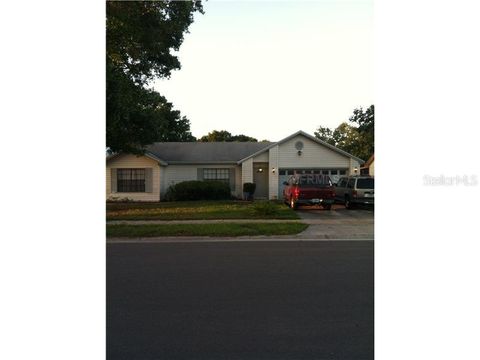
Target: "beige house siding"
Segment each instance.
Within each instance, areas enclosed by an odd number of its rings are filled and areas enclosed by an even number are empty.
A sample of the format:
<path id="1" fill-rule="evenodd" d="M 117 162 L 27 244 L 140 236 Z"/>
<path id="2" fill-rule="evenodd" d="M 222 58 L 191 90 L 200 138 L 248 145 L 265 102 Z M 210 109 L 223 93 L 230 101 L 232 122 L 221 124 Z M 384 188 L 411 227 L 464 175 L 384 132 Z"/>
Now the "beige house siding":
<path id="1" fill-rule="evenodd" d="M 145 156 L 139 156 L 124 154 L 126 155 L 120 155 L 107 161 L 106 174 L 106 199 L 127 199 L 135 201 L 160 201 L 160 168 L 157 162 Z M 112 192 L 111 184 L 112 174 L 112 169 L 117 169 L 120 168 L 152 168 L 152 192 L 139 193 L 135 192 L 134 193 L 116 192 Z"/>
<path id="2" fill-rule="evenodd" d="M 253 158 L 250 158 L 242 163 L 242 183 L 253 182 Z"/>
<path id="3" fill-rule="evenodd" d="M 279 146 L 277 145 L 270 149 L 268 153 L 269 155 L 269 166 L 270 170 L 269 183 L 269 199 L 273 200 L 278 198 L 278 192 L 279 170 L 279 164 L 278 160 Z M 273 167 L 275 170 L 275 172 L 272 171 Z"/>
<path id="4" fill-rule="evenodd" d="M 369 167 L 369 174 L 370 176 L 374 176 L 374 161 L 372 161 Z"/>
<path id="5" fill-rule="evenodd" d="M 268 151 L 266 151 L 258 155 L 253 158 L 253 162 L 268 162 L 269 160 L 269 156 Z"/>
<path id="6" fill-rule="evenodd" d="M 350 157 L 349 175 L 359 175 L 360 173 L 360 166 L 359 162 L 351 158 Z M 357 169 L 356 173 L 355 170 L 355 169 Z"/>
<path id="7" fill-rule="evenodd" d="M 301 135 L 299 135 L 279 145 L 278 164 L 279 168 L 316 168 L 320 167 L 325 168 L 350 168 L 350 157 L 345 156 L 338 153 Z M 298 155 L 298 151 L 295 147 L 296 141 L 302 141 L 304 145 L 301 156 Z"/>
<path id="8" fill-rule="evenodd" d="M 163 173 L 161 187 L 161 195 L 163 196 L 170 186 L 180 182 L 186 181 L 197 180 L 197 167 L 190 165 L 167 165 L 169 166 L 162 167 Z"/>

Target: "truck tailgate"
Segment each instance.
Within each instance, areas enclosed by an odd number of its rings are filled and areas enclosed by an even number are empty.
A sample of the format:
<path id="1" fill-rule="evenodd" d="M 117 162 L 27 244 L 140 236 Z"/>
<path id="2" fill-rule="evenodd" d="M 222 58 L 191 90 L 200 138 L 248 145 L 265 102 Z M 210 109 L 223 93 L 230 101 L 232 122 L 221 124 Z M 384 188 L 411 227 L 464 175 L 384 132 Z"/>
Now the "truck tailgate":
<path id="1" fill-rule="evenodd" d="M 329 199 L 334 198 L 334 190 L 328 187 L 324 188 L 318 187 L 303 187 L 299 189 L 299 194 L 298 198 L 301 199 Z"/>

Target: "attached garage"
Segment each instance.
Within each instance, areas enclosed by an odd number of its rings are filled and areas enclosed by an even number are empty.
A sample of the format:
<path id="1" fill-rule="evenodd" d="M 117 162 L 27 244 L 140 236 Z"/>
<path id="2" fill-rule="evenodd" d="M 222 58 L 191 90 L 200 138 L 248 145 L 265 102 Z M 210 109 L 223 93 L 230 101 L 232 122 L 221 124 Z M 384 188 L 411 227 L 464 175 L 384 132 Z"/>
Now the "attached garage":
<path id="1" fill-rule="evenodd" d="M 238 162 L 242 165 L 246 175 L 250 166 L 255 165 L 260 158 L 266 159 L 268 155 L 268 165 L 269 190 L 268 199 L 281 199 L 283 190 L 283 182 L 296 173 L 299 174 L 322 174 L 329 175 L 334 183 L 339 180 L 340 176 L 354 174 L 358 173 L 360 166 L 364 161 L 348 153 L 310 135 L 302 131 L 299 131 L 286 138 Z M 244 179 L 244 182 L 254 181 L 254 177 Z"/>

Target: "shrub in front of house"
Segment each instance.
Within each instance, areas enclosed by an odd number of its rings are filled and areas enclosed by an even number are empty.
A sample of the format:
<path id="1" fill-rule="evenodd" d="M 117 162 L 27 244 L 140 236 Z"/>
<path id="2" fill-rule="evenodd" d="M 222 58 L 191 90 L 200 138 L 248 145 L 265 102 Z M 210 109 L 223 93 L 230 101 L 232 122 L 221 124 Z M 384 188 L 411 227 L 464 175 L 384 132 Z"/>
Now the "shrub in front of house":
<path id="1" fill-rule="evenodd" d="M 184 181 L 170 186 L 167 191 L 164 197 L 164 200 L 169 201 L 178 201 L 201 200 L 224 200 L 232 198 L 229 185 L 223 182 L 217 181 Z"/>
<path id="2" fill-rule="evenodd" d="M 255 191 L 256 187 L 256 184 L 254 183 L 245 183 L 244 182 L 243 187 L 244 200 L 253 200 L 253 195 Z"/>
<path id="3" fill-rule="evenodd" d="M 127 197 L 123 197 L 113 196 L 109 196 L 106 200 L 107 203 L 120 203 L 129 202 L 133 202 L 135 201 Z"/>

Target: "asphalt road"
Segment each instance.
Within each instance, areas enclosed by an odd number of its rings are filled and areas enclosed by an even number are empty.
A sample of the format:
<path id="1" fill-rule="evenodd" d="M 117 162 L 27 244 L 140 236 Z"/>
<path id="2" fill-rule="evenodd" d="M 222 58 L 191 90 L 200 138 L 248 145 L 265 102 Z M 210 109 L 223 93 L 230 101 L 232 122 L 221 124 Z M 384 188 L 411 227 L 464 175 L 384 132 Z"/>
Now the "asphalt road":
<path id="1" fill-rule="evenodd" d="M 282 242 L 145 243 L 141 244 L 113 243 L 107 245 L 107 360 L 179 359 L 290 359 L 373 359 L 373 241 L 333 241 L 311 242 Z"/>

